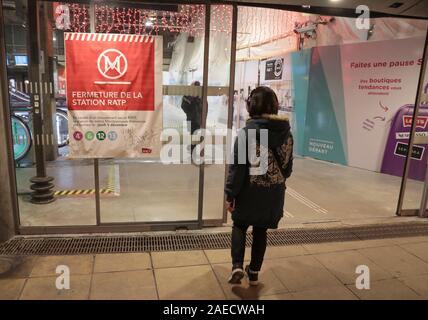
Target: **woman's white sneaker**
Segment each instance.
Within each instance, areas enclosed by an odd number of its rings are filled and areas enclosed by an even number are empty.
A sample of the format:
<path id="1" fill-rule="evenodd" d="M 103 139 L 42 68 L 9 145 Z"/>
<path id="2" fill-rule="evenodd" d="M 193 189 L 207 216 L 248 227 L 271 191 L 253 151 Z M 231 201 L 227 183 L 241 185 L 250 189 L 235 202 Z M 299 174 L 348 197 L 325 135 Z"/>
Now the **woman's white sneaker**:
<path id="1" fill-rule="evenodd" d="M 244 272 L 242 268 L 237 268 L 233 269 L 228 281 L 231 284 L 241 284 L 241 281 L 244 276 L 245 276 Z"/>

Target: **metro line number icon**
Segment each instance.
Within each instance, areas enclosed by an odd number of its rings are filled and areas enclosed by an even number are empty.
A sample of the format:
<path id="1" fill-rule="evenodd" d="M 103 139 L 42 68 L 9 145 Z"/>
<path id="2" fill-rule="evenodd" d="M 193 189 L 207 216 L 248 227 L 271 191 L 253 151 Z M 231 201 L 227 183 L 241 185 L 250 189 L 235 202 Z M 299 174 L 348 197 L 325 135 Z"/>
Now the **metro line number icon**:
<path id="1" fill-rule="evenodd" d="M 116 49 L 107 49 L 100 54 L 98 58 L 97 63 L 98 70 L 104 78 L 113 79 L 117 79 L 123 76 L 126 72 L 128 67 L 128 63 L 126 58 L 123 53 Z"/>

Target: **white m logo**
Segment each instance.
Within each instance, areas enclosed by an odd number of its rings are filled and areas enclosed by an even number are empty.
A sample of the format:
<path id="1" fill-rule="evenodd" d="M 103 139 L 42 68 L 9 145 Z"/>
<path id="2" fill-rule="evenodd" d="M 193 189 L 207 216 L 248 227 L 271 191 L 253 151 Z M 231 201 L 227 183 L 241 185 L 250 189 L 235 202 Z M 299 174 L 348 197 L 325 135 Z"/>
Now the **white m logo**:
<path id="1" fill-rule="evenodd" d="M 118 50 L 114 49 L 107 49 L 100 54 L 98 58 L 97 65 L 99 71 L 105 78 L 112 79 L 117 79 L 121 77 L 126 73 L 128 65 L 127 60 L 124 54 Z"/>

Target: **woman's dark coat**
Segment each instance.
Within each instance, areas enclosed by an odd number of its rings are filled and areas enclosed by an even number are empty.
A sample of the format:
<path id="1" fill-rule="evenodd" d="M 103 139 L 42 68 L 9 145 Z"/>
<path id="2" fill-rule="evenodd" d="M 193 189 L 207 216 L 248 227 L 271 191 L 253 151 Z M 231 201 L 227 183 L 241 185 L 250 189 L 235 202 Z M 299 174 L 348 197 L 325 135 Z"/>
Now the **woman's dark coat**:
<path id="1" fill-rule="evenodd" d="M 277 228 L 279 221 L 283 215 L 286 179 L 291 175 L 293 162 L 293 139 L 290 129 L 288 118 L 276 115 L 264 115 L 248 119 L 246 126 L 239 132 L 234 145 L 233 163 L 229 167 L 229 173 L 225 188 L 227 200 L 235 202 L 235 209 L 231 216 L 236 225 L 249 225 L 267 228 Z M 254 165 L 251 154 L 261 155 L 264 151 L 267 156 L 266 166 Z M 268 140 L 267 147 L 265 141 L 260 136 L 261 129 L 267 129 Z M 239 155 L 239 148 L 247 151 L 245 156 Z"/>

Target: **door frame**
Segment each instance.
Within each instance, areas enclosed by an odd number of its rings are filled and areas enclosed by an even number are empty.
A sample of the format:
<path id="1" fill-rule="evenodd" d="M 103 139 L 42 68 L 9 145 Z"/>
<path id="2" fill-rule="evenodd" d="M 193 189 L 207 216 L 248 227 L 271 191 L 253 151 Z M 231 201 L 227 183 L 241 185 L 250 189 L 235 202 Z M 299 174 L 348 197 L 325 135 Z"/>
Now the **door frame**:
<path id="1" fill-rule="evenodd" d="M 92 225 L 48 226 L 21 226 L 20 222 L 15 169 L 13 157 L 13 147 L 10 126 L 7 120 L 5 124 L 8 129 L 7 138 L 9 142 L 7 146 L 9 158 L 7 163 L 11 181 L 10 185 L 12 189 L 10 196 L 13 204 L 13 214 L 15 221 L 15 229 L 17 234 L 53 234 L 76 233 L 119 232 L 128 232 L 174 230 L 178 228 L 199 229 L 205 226 L 218 226 L 227 220 L 227 214 L 224 208 L 223 213 L 223 219 L 203 220 L 204 172 L 205 168 L 202 164 L 199 170 L 198 208 L 196 220 L 184 221 L 121 223 L 101 223 L 99 199 L 95 201 L 98 207 L 95 214 L 97 223 Z M 235 70 L 235 56 L 237 27 L 238 7 L 243 6 L 271 8 L 305 12 L 316 13 L 316 9 L 299 9 L 295 6 L 264 3 L 264 4 L 253 2 L 196 0 L 191 3 L 205 5 L 206 10 L 210 11 L 211 5 L 220 4 L 232 5 L 233 9 L 232 34 L 232 45 L 230 67 L 228 118 L 228 128 L 232 127 L 232 114 Z M 208 35 L 205 39 L 204 48 L 204 56 L 203 107 L 203 113 L 207 114 L 207 106 L 205 102 L 207 96 L 208 78 L 209 71 L 207 63 L 209 56 L 209 22 L 206 14 L 205 31 Z M 397 204 L 396 215 L 417 215 L 418 209 L 405 211 L 402 207 L 408 173 L 409 159 L 411 147 L 409 147 Z M 123 0 L 109 1 L 101 2 L 105 4 L 131 4 L 136 2 L 143 3 L 152 3 L 147 0 Z M 171 1 L 156 0 L 156 4 L 162 5 L 169 4 L 187 4 L 190 2 L 181 0 Z M 414 116 L 416 115 L 421 95 L 421 91 L 418 85 Z M 412 147 L 416 121 L 413 120 L 409 145 Z M 2 80 L 7 73 L 6 67 L 4 63 L 0 65 Z M 355 17 L 350 11 L 343 10 L 337 13 L 344 16 Z M 9 120 L 10 117 L 9 106 L 5 105 L 2 111 Z M 74 3 L 93 3 L 93 1 L 85 0 L 64 1 Z M 425 69 L 426 61 L 424 53 L 424 58 L 420 73 L 420 79 Z M 94 173 L 99 174 L 99 166 L 94 164 Z M 380 16 L 395 16 L 374 13 L 373 17 Z M 0 22 L 4 24 L 4 17 L 0 14 Z M 99 179 L 95 186 L 98 191 L 99 198 Z M 46 0 L 42 2 L 54 2 L 54 0 Z M 425 45 L 426 49 L 428 38 L 428 33 Z M 3 87 L 3 93 L 7 95 L 9 91 L 5 92 Z M 230 136 L 226 139 L 230 144 Z M 225 175 L 227 175 L 227 164 Z M 42 0 L 36 0 L 37 3 Z M 413 18 L 422 20 L 422 18 Z"/>
<path id="2" fill-rule="evenodd" d="M 24 226 L 20 224 L 16 177 L 13 156 L 13 148 L 11 132 L 9 123 L 8 138 L 10 145 L 8 148 L 9 162 L 9 170 L 13 186 L 12 190 L 13 204 L 13 213 L 15 220 L 16 233 L 23 235 L 56 234 L 79 233 L 126 232 L 157 231 L 171 231 L 179 229 L 184 229 L 195 230 L 210 226 L 221 226 L 226 219 L 223 211 L 223 219 L 203 219 L 204 174 L 205 168 L 203 164 L 199 166 L 198 199 L 197 197 L 198 207 L 196 220 L 176 221 L 132 222 L 102 222 L 101 215 L 99 176 L 99 159 L 93 159 L 95 198 L 95 217 L 96 223 L 93 225 L 70 225 L 48 226 Z M 203 102 L 203 115 L 207 115 L 208 78 L 209 72 L 208 68 L 209 56 L 210 26 L 210 19 L 211 5 L 216 4 L 209 1 L 198 0 L 191 3 L 205 5 L 205 25 L 202 96 Z M 33 5 L 38 10 L 28 10 L 28 19 L 33 25 L 37 26 L 36 30 L 32 30 L 32 38 L 27 43 L 27 47 L 29 59 L 29 75 L 31 68 L 38 71 L 38 59 L 31 59 L 31 55 L 39 52 L 38 47 L 40 44 L 34 40 L 38 38 L 39 27 L 38 23 L 39 17 L 39 3 L 56 2 L 52 0 L 36 0 Z M 189 2 L 180 0 L 176 1 L 159 1 L 155 4 L 164 5 L 189 4 Z M 103 2 L 103 4 L 131 4 L 136 1 L 119 0 L 114 2 L 108 1 Z M 84 0 L 77 0 L 73 1 L 63 1 L 71 3 L 94 4 L 94 1 Z M 8 115 L 7 119 L 10 119 L 9 104 L 4 108 Z M 229 91 L 233 93 L 233 88 L 234 82 L 231 81 Z M 230 68 L 230 79 L 234 79 L 232 72 L 234 68 Z M 146 3 L 153 3 L 147 0 L 143 0 L 138 3 Z M 235 51 L 231 49 L 231 57 L 235 57 Z M 206 123 L 204 117 L 201 128 L 204 128 Z M 37 66 L 32 65 L 32 60 L 36 60 Z M 6 69 L 2 67 L 2 72 L 7 73 Z M 232 10 L 238 10 L 235 4 Z M 3 15 L 0 22 L 4 24 Z"/>

